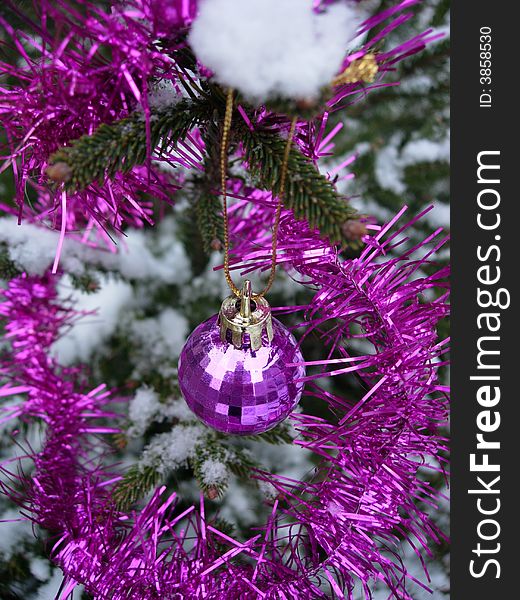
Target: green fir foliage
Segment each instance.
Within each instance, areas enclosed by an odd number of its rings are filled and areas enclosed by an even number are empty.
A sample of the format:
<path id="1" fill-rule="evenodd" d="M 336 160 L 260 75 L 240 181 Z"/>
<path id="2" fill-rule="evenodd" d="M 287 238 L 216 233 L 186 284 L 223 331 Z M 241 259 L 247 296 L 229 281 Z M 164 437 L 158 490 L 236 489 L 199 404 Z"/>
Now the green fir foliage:
<path id="1" fill-rule="evenodd" d="M 318 229 L 323 236 L 334 242 L 343 241 L 342 225 L 347 221 L 355 218 L 356 212 L 348 203 L 344 196 L 339 195 L 333 183 L 317 171 L 314 165 L 293 145 L 290 152 L 287 170 L 286 191 L 284 197 L 284 206 L 292 210 L 296 219 L 307 221 L 312 229 Z M 286 142 L 280 135 L 267 128 L 252 131 L 245 127 L 241 127 L 240 138 L 244 146 L 245 156 L 252 170 L 254 181 L 260 188 L 273 191 L 274 195 L 280 193 L 281 174 Z"/>
<path id="2" fill-rule="evenodd" d="M 145 163 L 147 156 L 147 147 L 154 148 L 159 156 L 169 147 L 184 137 L 189 130 L 206 118 L 210 107 L 207 102 L 186 99 L 154 113 L 150 119 L 148 135 L 145 114 L 141 111 L 137 111 L 127 118 L 110 124 L 103 124 L 91 135 L 85 135 L 76 140 L 69 146 L 59 149 L 50 159 L 50 165 L 65 164 L 70 168 L 62 176 L 68 190 L 77 190 L 83 188 L 94 182 L 102 183 L 107 178 L 113 178 L 117 172 L 127 172 L 137 165 Z"/>
<path id="3" fill-rule="evenodd" d="M 207 151 L 204 175 L 195 177 L 188 189 L 196 190 L 192 198 L 192 206 L 206 252 L 222 247 L 223 228 L 221 212 L 216 191 L 220 189 L 220 167 L 219 163 L 220 131 L 224 107 L 222 90 L 214 86 L 208 86 L 208 91 L 200 96 L 195 96 L 154 112 L 149 119 L 149 131 L 143 111 L 137 111 L 127 118 L 110 124 L 103 124 L 91 135 L 85 135 L 53 154 L 47 173 L 50 178 L 58 182 L 64 182 L 68 190 L 79 190 L 95 182 L 100 184 L 107 178 L 113 178 L 117 172 L 126 172 L 152 158 L 160 158 L 195 126 L 201 128 Z M 293 144 L 289 156 L 284 204 L 293 211 L 296 219 L 307 221 L 311 228 L 319 230 L 322 235 L 334 242 L 345 241 L 341 226 L 347 221 L 356 218 L 356 213 L 327 177 L 320 173 L 312 162 Z M 234 118 L 232 135 L 243 144 L 245 156 L 257 185 L 276 194 L 280 192 L 281 171 L 287 141 L 276 130 L 268 127 L 251 130 L 242 122 Z M 155 149 L 152 157 L 147 155 L 147 148 Z"/>

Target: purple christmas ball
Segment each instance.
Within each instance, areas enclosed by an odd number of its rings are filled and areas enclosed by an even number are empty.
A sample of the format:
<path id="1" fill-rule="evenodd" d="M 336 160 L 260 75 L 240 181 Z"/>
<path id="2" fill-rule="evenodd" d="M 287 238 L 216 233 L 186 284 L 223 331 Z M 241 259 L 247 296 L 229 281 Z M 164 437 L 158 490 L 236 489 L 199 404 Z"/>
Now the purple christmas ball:
<path id="1" fill-rule="evenodd" d="M 183 349 L 179 361 L 179 380 L 180 388 L 189 407 L 205 424 L 224 433 L 240 435 L 250 435 L 265 432 L 286 418 L 299 402 L 305 384 L 299 380 L 305 375 L 305 365 L 287 366 L 292 363 L 302 363 L 303 358 L 295 338 L 285 326 L 273 318 L 273 339 L 255 351 L 246 346 L 239 350 L 230 343 L 221 341 L 217 314 L 200 325 L 192 332 Z"/>

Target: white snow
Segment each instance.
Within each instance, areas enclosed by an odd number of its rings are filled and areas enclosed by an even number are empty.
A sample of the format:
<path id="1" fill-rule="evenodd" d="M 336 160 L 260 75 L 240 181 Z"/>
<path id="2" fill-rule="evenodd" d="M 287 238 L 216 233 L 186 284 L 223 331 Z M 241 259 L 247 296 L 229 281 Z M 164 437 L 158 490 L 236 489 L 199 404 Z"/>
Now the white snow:
<path id="1" fill-rule="evenodd" d="M 52 351 L 57 357 L 61 364 L 68 365 L 78 360 L 87 361 L 95 350 L 112 335 L 118 326 L 123 309 L 130 304 L 133 294 L 131 285 L 126 282 L 114 279 L 105 275 L 100 281 L 100 288 L 97 292 L 89 294 L 73 288 L 69 277 L 65 275 L 60 282 L 58 288 L 60 296 L 64 298 L 71 297 L 74 301 L 75 310 L 96 311 L 94 315 L 87 315 L 78 321 L 74 327 L 67 331 L 53 344 Z"/>
<path id="2" fill-rule="evenodd" d="M 158 418 L 162 420 L 171 419 L 175 419 L 181 422 L 192 422 L 197 420 L 194 414 L 187 405 L 182 395 L 180 398 L 170 398 L 160 404 L 160 410 Z"/>
<path id="3" fill-rule="evenodd" d="M 9 257 L 19 267 L 31 275 L 42 275 L 52 263 L 56 250 L 59 234 L 49 229 L 28 224 L 18 225 L 15 217 L 0 218 L 0 241 L 8 244 Z"/>
<path id="4" fill-rule="evenodd" d="M 170 219 L 166 219 L 157 229 L 158 237 L 155 249 L 150 241 L 150 231 L 140 230 L 128 230 L 128 236 L 124 240 L 124 246 L 118 254 L 105 255 L 105 266 L 119 271 L 123 277 L 139 280 L 158 279 L 163 282 L 170 283 L 182 283 L 190 279 L 189 262 L 181 243 L 176 240 L 174 223 Z"/>
<path id="5" fill-rule="evenodd" d="M 376 157 L 375 174 L 379 184 L 382 188 L 391 190 L 398 194 L 403 194 L 407 190 L 402 178 L 403 174 L 402 172 L 403 168 L 399 154 L 398 147 L 394 144 L 390 144 L 383 148 L 377 153 Z"/>
<path id="6" fill-rule="evenodd" d="M 151 109 L 163 109 L 178 103 L 181 100 L 182 96 L 175 88 L 171 80 L 165 79 L 155 83 L 149 93 L 148 98 L 148 103 Z"/>
<path id="7" fill-rule="evenodd" d="M 128 237 L 120 241 L 119 251 L 115 253 L 89 247 L 70 237 L 65 238 L 60 265 L 67 273 L 80 275 L 92 268 L 98 267 L 119 274 L 126 279 L 149 282 L 147 289 L 148 294 L 153 287 L 163 283 L 183 285 L 191 278 L 191 272 L 188 259 L 182 245 L 176 238 L 176 225 L 173 218 L 166 218 L 154 232 L 138 230 L 128 230 Z M 75 304 L 75 308 L 81 311 L 96 311 L 96 315 L 89 315 L 80 320 L 73 329 L 65 331 L 63 336 L 55 343 L 53 350 L 62 364 L 68 365 L 77 360 L 87 361 L 98 346 L 110 337 L 120 323 L 123 314 L 127 315 L 139 299 L 131 285 L 108 274 L 98 273 L 101 288 L 94 293 L 88 294 L 73 288 L 70 276 L 66 274 L 58 284 L 61 298 L 71 297 Z M 8 244 L 9 256 L 20 269 L 31 275 L 43 275 L 53 263 L 59 236 L 58 232 L 28 223 L 19 226 L 14 217 L 0 218 L 0 241 Z M 178 312 L 166 309 L 156 320 L 137 321 L 132 332 L 151 360 L 156 360 L 159 355 L 177 358 L 187 333 L 187 320 Z"/>
<path id="8" fill-rule="evenodd" d="M 418 74 L 406 77 L 400 84 L 400 89 L 402 93 L 419 93 L 424 94 L 428 93 L 433 86 L 434 82 L 430 76 L 420 73 Z"/>
<path id="9" fill-rule="evenodd" d="M 387 145 L 378 152 L 376 156 L 375 174 L 379 184 L 382 188 L 390 190 L 398 194 L 403 194 L 406 189 L 404 181 L 404 169 L 408 166 L 422 162 L 449 161 L 450 155 L 450 141 L 448 137 L 438 141 L 427 139 L 416 139 L 409 142 L 401 149 L 399 145 L 402 137 L 398 134 L 392 137 Z"/>
<path id="10" fill-rule="evenodd" d="M 132 424 L 128 432 L 130 436 L 135 437 L 143 435 L 147 428 L 153 421 L 154 417 L 160 412 L 160 403 L 158 394 L 149 387 L 143 387 L 138 389 L 134 397 L 129 404 L 129 418 Z"/>
<path id="11" fill-rule="evenodd" d="M 426 214 L 424 218 L 429 222 L 432 227 L 438 227 L 449 228 L 450 224 L 450 205 L 446 203 L 437 202 L 433 205 L 433 209 Z M 436 256 L 437 261 L 441 258 L 438 252 Z"/>
<path id="12" fill-rule="evenodd" d="M 135 345 L 135 364 L 139 366 L 136 376 L 151 369 L 157 369 L 174 376 L 173 367 L 169 368 L 178 357 L 188 333 L 188 322 L 182 313 L 171 308 L 165 308 L 156 318 L 136 319 L 134 311 L 136 300 L 132 286 L 126 282 L 107 276 L 100 277 L 100 288 L 97 292 L 88 294 L 72 287 L 69 276 L 64 276 L 58 287 L 61 297 L 73 299 L 75 309 L 82 311 L 95 311 L 95 314 L 87 315 L 82 318 L 69 330 L 64 331 L 62 336 L 54 344 L 52 350 L 62 364 L 69 365 L 76 361 L 88 361 L 94 352 L 118 329 L 123 329 Z"/>
<path id="13" fill-rule="evenodd" d="M 405 166 L 411 164 L 422 162 L 432 162 L 444 160 L 448 162 L 450 154 L 450 141 L 448 137 L 438 142 L 428 139 L 419 139 L 410 141 L 404 148 L 402 154 L 402 160 Z"/>
<path id="14" fill-rule="evenodd" d="M 228 501 L 222 504 L 220 510 L 220 516 L 227 521 L 235 524 L 240 523 L 246 525 L 258 524 L 258 515 L 255 511 L 256 503 L 253 498 L 250 490 L 241 485 L 236 481 L 231 480 L 229 487 L 225 497 Z"/>
<path id="15" fill-rule="evenodd" d="M 258 486 L 263 497 L 267 500 L 272 500 L 276 499 L 278 495 L 278 491 L 274 485 L 268 481 L 258 480 Z"/>
<path id="16" fill-rule="evenodd" d="M 148 446 L 144 449 L 140 462 L 141 467 L 147 466 L 151 466 L 158 470 L 161 474 L 182 466 L 186 466 L 188 459 L 194 455 L 196 446 L 203 438 L 207 432 L 203 426 L 199 425 L 186 426 L 182 425 L 177 425 L 169 432 L 157 435 L 153 439 Z"/>
<path id="17" fill-rule="evenodd" d="M 32 530 L 32 523 L 21 515 L 19 511 L 15 509 L 9 509 L 0 514 L 0 526 L 1 530 L 0 541 L 0 555 L 9 556 L 15 549 L 20 548 L 24 540 L 29 540 L 34 538 Z"/>
<path id="18" fill-rule="evenodd" d="M 123 277 L 140 280 L 157 279 L 169 283 L 182 283 L 188 280 L 190 276 L 189 262 L 182 246 L 178 241 L 172 243 L 175 225 L 167 218 L 157 229 L 158 234 L 157 249 L 160 255 L 156 256 L 150 247 L 150 234 L 140 230 L 128 230 L 128 236 L 120 241 L 119 251 L 115 253 L 89 247 L 70 237 L 65 238 L 60 259 L 60 268 L 71 274 L 83 274 L 87 265 L 98 266 L 108 270 L 120 272 Z M 60 232 L 25 222 L 19 225 L 14 217 L 0 218 L 0 241 L 8 244 L 9 257 L 21 269 L 32 275 L 41 275 L 53 264 Z"/>
<path id="19" fill-rule="evenodd" d="M 58 594 L 64 578 L 63 574 L 60 569 L 54 569 L 51 578 L 43 585 L 39 587 L 35 595 L 33 596 L 33 600 L 49 600 L 53 598 L 59 598 Z"/>
<path id="20" fill-rule="evenodd" d="M 277 96 L 308 99 L 318 96 L 321 88 L 327 85 L 338 71 L 362 17 L 357 7 L 341 2 L 328 7 L 324 14 L 314 14 L 311 3 L 304 0 L 204 0 L 200 5 L 199 14 L 192 25 L 189 41 L 199 59 L 214 72 L 217 79 L 222 84 L 236 88 L 252 99 L 262 100 Z"/>
<path id="21" fill-rule="evenodd" d="M 207 459 L 202 463 L 201 467 L 202 479 L 204 483 L 208 485 L 225 484 L 228 482 L 231 474 L 227 466 L 223 463 L 214 459 Z"/>
<path id="22" fill-rule="evenodd" d="M 289 444 L 280 446 L 261 443 L 262 442 L 252 442 L 251 446 L 251 450 L 256 460 L 262 464 L 265 468 L 271 472 L 281 474 L 285 477 L 297 480 L 304 480 L 313 475 L 314 471 L 314 467 L 311 461 L 312 454 L 308 449 L 296 444 Z"/>
<path id="23" fill-rule="evenodd" d="M 174 376 L 173 362 L 177 359 L 180 354 L 188 333 L 188 321 L 182 313 L 172 308 L 167 307 L 157 317 L 133 320 L 129 324 L 128 334 L 136 347 L 135 358 L 134 362 L 136 366 L 135 376 L 153 369 L 157 370 L 165 376 Z"/>
<path id="24" fill-rule="evenodd" d="M 134 398 L 130 401 L 129 408 L 129 417 L 131 424 L 127 432 L 130 437 L 141 437 L 152 422 L 158 422 L 174 418 L 181 422 L 187 422 L 194 421 L 195 417 L 188 407 L 183 398 L 169 398 L 161 402 L 157 393 L 152 389 L 145 385 L 137 390 Z"/>
<path id="25" fill-rule="evenodd" d="M 34 577 L 40 581 L 45 581 L 49 578 L 50 572 L 50 562 L 39 557 L 35 557 L 30 560 L 29 567 L 31 572 Z"/>

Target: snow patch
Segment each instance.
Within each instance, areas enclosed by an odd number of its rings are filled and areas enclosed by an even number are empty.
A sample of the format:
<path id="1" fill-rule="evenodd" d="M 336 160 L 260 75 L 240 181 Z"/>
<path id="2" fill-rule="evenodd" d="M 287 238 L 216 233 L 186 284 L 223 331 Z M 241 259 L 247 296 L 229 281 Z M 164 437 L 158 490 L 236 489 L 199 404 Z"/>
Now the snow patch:
<path id="1" fill-rule="evenodd" d="M 158 394 L 148 387 L 139 388 L 134 397 L 129 404 L 129 418 L 132 424 L 128 431 L 129 436 L 136 437 L 143 435 L 149 425 L 153 422 L 154 418 L 160 411 L 160 404 Z"/>
<path id="2" fill-rule="evenodd" d="M 172 364 L 179 356 L 187 336 L 189 327 L 186 317 L 181 313 L 171 308 L 165 308 L 157 317 L 131 321 L 129 325 L 129 335 L 137 349 L 135 363 L 138 367 L 136 374 L 145 372 L 150 369 L 155 369 L 161 371 L 160 366 L 165 367 L 164 376 L 174 376 Z"/>
<path id="3" fill-rule="evenodd" d="M 73 328 L 64 332 L 62 336 L 54 344 L 52 349 L 61 364 L 69 365 L 78 360 L 86 362 L 100 345 L 111 336 L 118 326 L 124 308 L 131 303 L 133 294 L 132 287 L 127 283 L 104 276 L 100 281 L 100 288 L 97 292 L 88 294 L 72 287 L 70 277 L 65 275 L 58 285 L 59 295 L 63 298 L 71 298 L 74 303 L 74 308 L 79 311 L 95 311 L 96 314 L 88 315 L 79 320 Z"/>
<path id="4" fill-rule="evenodd" d="M 51 576 L 50 580 L 43 585 L 38 589 L 36 593 L 33 597 L 33 600 L 48 600 L 52 598 L 58 598 L 59 596 L 60 589 L 64 579 L 64 576 L 60 569 L 54 569 Z"/>
<path id="5" fill-rule="evenodd" d="M 428 212 L 423 219 L 427 220 L 432 227 L 438 227 L 449 228 L 450 224 L 450 205 L 446 203 L 437 202 L 433 205 L 433 209 Z M 437 253 L 435 258 L 439 259 L 439 253 Z"/>
<path id="6" fill-rule="evenodd" d="M 182 422 L 194 421 L 195 417 L 186 404 L 183 399 L 168 399 L 162 402 L 160 401 L 159 396 L 153 389 L 145 386 L 138 389 L 134 397 L 130 402 L 129 407 L 129 417 L 131 424 L 128 430 L 129 437 L 140 437 L 153 422 L 157 422 L 175 419 Z"/>
<path id="7" fill-rule="evenodd" d="M 420 163 L 442 161 L 449 162 L 450 154 L 450 142 L 449 137 L 439 141 L 435 141 L 427 139 L 418 139 L 410 141 L 401 150 L 399 146 L 401 141 L 401 135 L 391 137 L 390 143 L 379 151 L 376 156 L 375 174 L 379 184 L 382 188 L 390 190 L 399 195 L 406 191 L 406 186 L 404 182 L 404 171 L 407 166 Z"/>
<path id="8" fill-rule="evenodd" d="M 192 25 L 189 41 L 199 59 L 214 72 L 220 83 L 238 89 L 248 97 L 259 100 L 278 96 L 296 98 L 313 98 L 319 95 L 321 89 L 328 84 L 339 70 L 348 48 L 348 42 L 355 38 L 356 30 L 362 19 L 362 14 L 357 7 L 342 2 L 329 6 L 325 13 L 315 14 L 310 3 L 299 0 L 206 0 L 200 3 L 199 14 Z"/>
<path id="9" fill-rule="evenodd" d="M 21 550 L 24 540 L 28 540 L 33 539 L 32 524 L 28 519 L 23 518 L 18 510 L 14 509 L 8 509 L 0 515 L 0 522 L 2 534 L 0 537 L 0 555 L 10 556 L 15 549 Z"/>
<path id="10" fill-rule="evenodd" d="M 66 272 L 78 275 L 83 274 L 89 265 L 100 267 L 107 270 L 119 272 L 123 277 L 139 280 L 158 279 L 167 283 L 184 283 L 190 279 L 189 261 L 180 242 L 172 243 L 172 231 L 175 227 L 166 220 L 158 229 L 158 250 L 161 256 L 155 256 L 149 246 L 149 235 L 140 230 L 128 230 L 128 237 L 121 241 L 120 250 L 115 253 L 90 247 L 71 237 L 65 237 L 59 267 Z M 31 275 L 43 275 L 53 263 L 59 238 L 59 232 L 29 223 L 18 224 L 14 217 L 0 218 L 0 241 L 8 244 L 9 257 L 17 267 Z"/>
<path id="11" fill-rule="evenodd" d="M 448 161 L 450 156 L 450 140 L 447 138 L 438 142 L 428 139 L 420 139 L 409 142 L 404 148 L 402 152 L 402 161 L 405 166 L 422 162 Z"/>
<path id="12" fill-rule="evenodd" d="M 211 485 L 226 484 L 228 481 L 230 476 L 230 472 L 227 466 L 221 462 L 211 458 L 204 461 L 201 466 L 202 481 L 207 485 Z"/>
<path id="13" fill-rule="evenodd" d="M 49 578 L 50 572 L 50 563 L 42 558 L 35 557 L 30 561 L 29 566 L 31 572 L 34 577 L 40 581 L 45 581 Z"/>
<path id="14" fill-rule="evenodd" d="M 162 474 L 180 467 L 187 466 L 187 462 L 189 458 L 194 456 L 196 447 L 206 434 L 205 430 L 202 426 L 196 425 L 191 426 L 176 426 L 169 432 L 157 435 L 153 439 L 150 443 L 144 450 L 139 464 L 142 467 L 150 466 L 154 468 Z"/>
<path id="15" fill-rule="evenodd" d="M 255 504 L 252 500 L 251 495 L 251 491 L 246 488 L 235 481 L 231 481 L 226 496 L 230 501 L 223 503 L 220 509 L 220 516 L 225 520 L 233 524 L 242 524 L 246 526 L 252 525 L 258 522 L 258 515 L 254 512 Z"/>
<path id="16" fill-rule="evenodd" d="M 152 88 L 148 96 L 148 103 L 151 109 L 162 109 L 170 107 L 178 103 L 182 99 L 182 95 L 177 90 L 172 81 L 166 79 L 155 83 Z"/>
<path id="17" fill-rule="evenodd" d="M 403 168 L 398 149 L 394 143 L 385 147 L 379 151 L 376 157 L 375 174 L 379 184 L 382 188 L 391 190 L 398 194 L 404 194 L 406 187 L 402 179 L 403 175 Z"/>
<path id="18" fill-rule="evenodd" d="M 260 491 L 263 497 L 267 500 L 273 501 L 277 498 L 279 493 L 276 487 L 271 483 L 269 481 L 259 480 L 258 485 Z"/>

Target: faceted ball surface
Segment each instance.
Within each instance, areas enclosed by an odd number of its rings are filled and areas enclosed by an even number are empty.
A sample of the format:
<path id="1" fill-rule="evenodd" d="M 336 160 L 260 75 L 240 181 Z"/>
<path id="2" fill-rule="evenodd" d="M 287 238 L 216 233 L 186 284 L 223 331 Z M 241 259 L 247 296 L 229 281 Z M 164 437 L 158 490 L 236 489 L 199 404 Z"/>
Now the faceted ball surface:
<path id="1" fill-rule="evenodd" d="M 236 349 L 232 344 L 221 341 L 217 314 L 197 327 L 189 337 L 182 351 L 179 361 L 179 385 L 189 407 L 205 424 L 226 434 L 251 435 L 267 431 L 286 418 L 298 403 L 302 394 L 304 383 L 297 380 L 305 376 L 305 367 L 301 365 L 291 367 L 287 364 L 303 362 L 303 358 L 295 338 L 285 326 L 273 318 L 273 339 L 269 345 L 263 345 L 257 352 L 248 348 Z"/>

